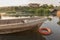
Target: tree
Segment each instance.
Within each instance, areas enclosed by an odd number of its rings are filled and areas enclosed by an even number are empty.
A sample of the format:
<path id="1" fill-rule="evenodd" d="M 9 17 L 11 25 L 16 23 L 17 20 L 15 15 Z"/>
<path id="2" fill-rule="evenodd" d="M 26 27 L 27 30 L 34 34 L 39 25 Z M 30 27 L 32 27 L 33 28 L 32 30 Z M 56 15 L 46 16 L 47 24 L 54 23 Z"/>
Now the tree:
<path id="1" fill-rule="evenodd" d="M 46 4 L 44 4 L 40 7 L 44 8 L 48 8 L 48 5 Z"/>
<path id="2" fill-rule="evenodd" d="M 45 16 L 49 16 L 50 14 L 48 13 L 50 13 L 49 9 L 45 9 L 44 12 L 45 12 Z"/>
<path id="3" fill-rule="evenodd" d="M 49 4 L 49 8 L 52 9 L 55 7 L 51 4 L 50 6 Z"/>
<path id="4" fill-rule="evenodd" d="M 0 20 L 1 18 L 1 12 L 0 14 Z"/>
<path id="5" fill-rule="evenodd" d="M 38 16 L 43 16 L 44 14 L 44 8 L 39 8 L 37 12 L 38 14 Z"/>

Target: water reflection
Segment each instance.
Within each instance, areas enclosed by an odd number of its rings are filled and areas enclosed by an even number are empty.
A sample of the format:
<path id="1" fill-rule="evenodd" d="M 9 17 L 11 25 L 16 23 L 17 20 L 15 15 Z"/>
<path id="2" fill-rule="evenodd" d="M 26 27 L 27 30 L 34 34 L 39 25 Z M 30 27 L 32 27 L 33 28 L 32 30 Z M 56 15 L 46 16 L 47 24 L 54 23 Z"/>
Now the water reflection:
<path id="1" fill-rule="evenodd" d="M 60 25 L 60 18 L 59 16 L 59 22 L 58 20 L 57 24 Z"/>
<path id="2" fill-rule="evenodd" d="M 44 37 L 46 37 L 46 40 L 60 40 L 60 25 L 59 25 L 56 23 L 60 20 L 59 19 L 58 17 L 52 17 L 52 21 L 46 20 L 48 21 L 45 21 L 41 27 L 47 27 L 51 29 L 52 30 L 52 34 Z"/>
<path id="3" fill-rule="evenodd" d="M 60 25 L 60 21 L 56 23 L 58 24 L 59 25 Z"/>
<path id="4" fill-rule="evenodd" d="M 36 32 L 28 31 L 23 31 L 25 32 L 14 33 L 12 34 L 0 35 L 0 40 L 46 40 L 45 37 L 43 37 L 40 33 Z"/>
<path id="5" fill-rule="evenodd" d="M 48 18 L 49 21 L 52 21 L 52 18 Z"/>

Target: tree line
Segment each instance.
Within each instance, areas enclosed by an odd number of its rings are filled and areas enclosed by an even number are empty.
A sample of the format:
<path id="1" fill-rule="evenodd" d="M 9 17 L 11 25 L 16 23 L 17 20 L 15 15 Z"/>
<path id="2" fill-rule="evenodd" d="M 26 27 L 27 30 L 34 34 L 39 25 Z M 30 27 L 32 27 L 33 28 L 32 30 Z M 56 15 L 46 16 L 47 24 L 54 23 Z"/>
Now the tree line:
<path id="1" fill-rule="evenodd" d="M 51 12 L 49 9 L 54 9 L 54 7 L 55 6 L 51 5 L 44 4 L 38 7 L 36 7 L 32 8 L 34 7 L 22 6 L 18 6 L 8 7 L 4 7 L 0 8 L 0 12 L 5 12 L 15 14 L 15 12 L 20 12 L 24 12 L 24 14 L 32 14 L 34 16 L 49 16 Z M 20 13 L 20 14 L 21 14 L 22 13 Z"/>

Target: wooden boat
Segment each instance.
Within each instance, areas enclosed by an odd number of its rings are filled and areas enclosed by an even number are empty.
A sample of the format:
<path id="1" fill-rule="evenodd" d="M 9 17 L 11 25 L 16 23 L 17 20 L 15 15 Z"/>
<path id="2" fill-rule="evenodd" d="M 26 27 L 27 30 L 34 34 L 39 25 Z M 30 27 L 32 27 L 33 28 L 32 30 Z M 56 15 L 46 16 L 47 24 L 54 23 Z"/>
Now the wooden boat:
<path id="1" fill-rule="evenodd" d="M 47 18 L 25 18 L 21 19 L 12 19 L 0 20 L 0 34 L 6 34 L 11 33 L 24 31 L 29 30 L 30 30 L 34 29 L 32 30 L 36 29 L 37 30 Z"/>

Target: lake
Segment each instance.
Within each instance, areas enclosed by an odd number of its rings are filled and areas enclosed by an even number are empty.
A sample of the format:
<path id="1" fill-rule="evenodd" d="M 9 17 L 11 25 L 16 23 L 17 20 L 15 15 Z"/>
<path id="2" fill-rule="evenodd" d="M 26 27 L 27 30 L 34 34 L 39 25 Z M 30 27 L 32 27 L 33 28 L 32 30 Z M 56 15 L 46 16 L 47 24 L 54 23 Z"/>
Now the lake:
<path id="1" fill-rule="evenodd" d="M 28 30 L 23 32 L 13 33 L 12 34 L 0 35 L 0 40 L 60 40 L 60 25 L 56 23 L 59 21 L 58 17 L 52 17 L 52 18 L 51 22 L 50 20 L 46 20 L 42 25 L 41 28 L 46 27 L 50 28 L 52 30 L 52 34 L 50 35 L 45 36 L 40 34 L 41 33 L 29 31 Z"/>

